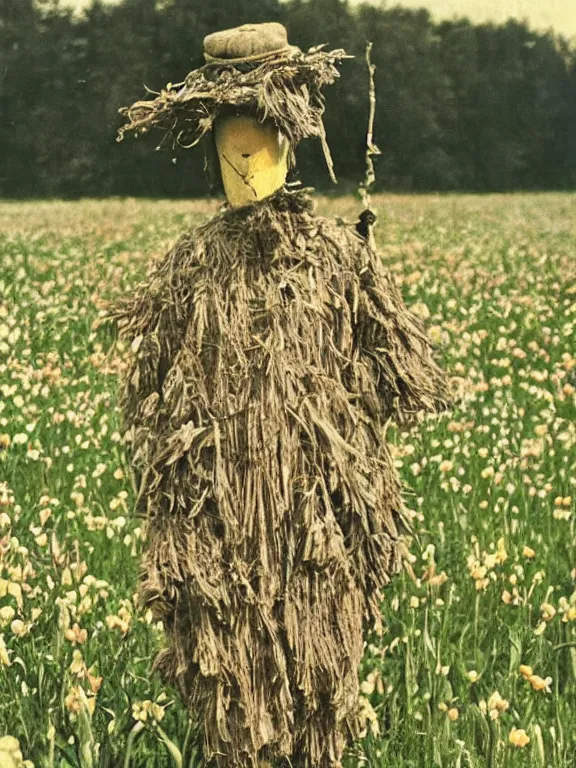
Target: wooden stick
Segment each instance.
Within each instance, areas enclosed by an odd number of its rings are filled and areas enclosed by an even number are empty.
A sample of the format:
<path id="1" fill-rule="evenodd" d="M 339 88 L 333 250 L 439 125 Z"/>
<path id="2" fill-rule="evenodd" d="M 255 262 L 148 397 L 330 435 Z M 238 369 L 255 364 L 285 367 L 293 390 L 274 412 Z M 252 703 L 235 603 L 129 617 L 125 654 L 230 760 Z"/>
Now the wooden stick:
<path id="1" fill-rule="evenodd" d="M 370 202 L 369 188 L 373 185 L 376 180 L 374 165 L 372 157 L 381 154 L 380 149 L 374 144 L 373 140 L 376 100 L 376 96 L 374 76 L 375 66 L 371 62 L 370 54 L 373 46 L 373 42 L 368 42 L 366 48 L 365 57 L 367 64 L 369 76 L 369 102 L 370 106 L 368 127 L 366 141 L 366 173 L 364 183 L 360 185 L 360 192 L 363 203 L 368 210 L 371 207 Z"/>

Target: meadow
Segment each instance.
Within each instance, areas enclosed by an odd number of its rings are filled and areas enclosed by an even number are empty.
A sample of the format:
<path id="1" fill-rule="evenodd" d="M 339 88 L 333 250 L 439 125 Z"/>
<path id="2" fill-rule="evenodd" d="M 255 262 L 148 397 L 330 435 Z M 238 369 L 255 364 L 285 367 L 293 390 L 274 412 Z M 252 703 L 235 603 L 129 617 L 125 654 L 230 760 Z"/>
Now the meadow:
<path id="1" fill-rule="evenodd" d="M 375 201 L 380 216 L 376 235 L 383 260 L 399 281 L 406 300 L 424 319 L 441 363 L 449 370 L 457 404 L 451 412 L 423 422 L 417 430 L 394 434 L 394 456 L 405 483 L 407 505 L 414 511 L 415 531 L 410 543 L 411 567 L 388 588 L 383 606 L 384 631 L 369 635 L 360 678 L 367 733 L 347 758 L 346 766 L 410 768 L 490 768 L 530 766 L 565 768 L 576 767 L 576 194 L 449 196 L 378 196 Z M 110 201 L 0 203 L 0 768 L 196 768 L 203 764 L 195 733 L 177 696 L 150 673 L 151 661 L 162 641 L 162 628 L 138 604 L 135 595 L 144 525 L 132 513 L 134 494 L 116 408 L 118 379 L 130 352 L 99 319 L 103 301 L 131 287 L 182 232 L 216 211 L 216 202 Z M 319 211 L 355 220 L 361 206 L 353 198 L 319 199 Z"/>

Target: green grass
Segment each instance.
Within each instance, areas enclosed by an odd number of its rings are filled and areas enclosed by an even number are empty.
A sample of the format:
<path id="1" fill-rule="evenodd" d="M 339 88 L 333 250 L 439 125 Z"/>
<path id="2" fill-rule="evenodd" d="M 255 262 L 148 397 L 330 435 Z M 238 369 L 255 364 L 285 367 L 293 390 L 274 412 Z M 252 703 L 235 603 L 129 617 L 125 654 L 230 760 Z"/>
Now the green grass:
<path id="1" fill-rule="evenodd" d="M 368 719 L 366 739 L 355 747 L 346 765 L 413 767 L 576 766 L 576 544 L 574 504 L 576 477 L 576 332 L 576 196 L 567 194 L 379 198 L 379 240 L 384 260 L 397 276 L 407 301 L 422 315 L 461 400 L 453 413 L 425 422 L 418 431 L 394 435 L 396 460 L 406 485 L 407 505 L 417 513 L 416 534 L 411 544 L 413 574 L 397 578 L 385 594 L 383 635 L 369 636 L 361 675 Z M 94 329 L 100 300 L 128 287 L 145 273 L 147 262 L 161 255 L 180 232 L 216 210 L 212 203 L 126 201 L 67 203 L 2 203 L 0 207 L 0 734 L 18 738 L 23 755 L 38 768 L 201 766 L 186 714 L 176 696 L 149 672 L 163 632 L 134 604 L 142 524 L 131 515 L 133 496 L 115 408 L 118 375 L 129 352 L 103 327 Z M 320 202 L 320 210 L 354 220 L 360 206 L 352 198 Z M 508 738 L 515 727 L 531 739 L 525 746 L 514 746 Z M 20 764 L 8 762 L 0 740 L 0 767 Z M 535 676 L 521 675 L 519 665 L 530 665 Z"/>

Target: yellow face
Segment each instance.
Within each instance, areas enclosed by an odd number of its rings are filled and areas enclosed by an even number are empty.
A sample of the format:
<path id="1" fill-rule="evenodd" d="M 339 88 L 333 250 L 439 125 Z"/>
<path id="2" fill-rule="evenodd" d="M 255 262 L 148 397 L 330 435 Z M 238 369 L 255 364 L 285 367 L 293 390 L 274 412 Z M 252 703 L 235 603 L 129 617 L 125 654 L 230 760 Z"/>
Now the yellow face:
<path id="1" fill-rule="evenodd" d="M 286 139 L 271 122 L 261 123 L 255 118 L 248 116 L 231 116 L 219 118 L 215 126 L 215 138 L 223 182 L 228 201 L 232 207 L 240 207 L 263 199 L 281 188 L 285 182 L 288 168 L 288 155 L 289 145 Z"/>

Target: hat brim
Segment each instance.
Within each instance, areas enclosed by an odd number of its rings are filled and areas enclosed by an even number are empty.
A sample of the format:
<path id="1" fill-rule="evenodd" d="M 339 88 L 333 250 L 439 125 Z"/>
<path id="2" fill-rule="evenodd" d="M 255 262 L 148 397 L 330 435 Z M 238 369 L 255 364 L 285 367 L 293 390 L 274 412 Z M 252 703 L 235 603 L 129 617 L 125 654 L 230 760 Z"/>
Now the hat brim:
<path id="1" fill-rule="evenodd" d="M 193 147 L 211 130 L 215 120 L 223 108 L 231 106 L 249 109 L 262 121 L 272 119 L 294 147 L 302 139 L 315 136 L 321 138 L 329 168 L 331 167 L 322 118 L 324 110 L 324 100 L 320 89 L 331 84 L 340 76 L 336 64 L 346 58 L 352 58 L 343 50 L 323 51 L 324 46 L 317 46 L 304 53 L 295 46 L 290 46 L 275 55 L 260 55 L 241 62 L 226 60 L 212 61 L 188 74 L 183 82 L 169 85 L 151 100 L 139 101 L 119 111 L 127 118 L 127 124 L 120 128 L 118 136 L 120 142 L 129 131 L 137 134 L 144 133 L 153 127 L 163 129 L 173 146 Z"/>
<path id="2" fill-rule="evenodd" d="M 298 46 L 287 45 L 276 50 L 237 58 L 220 58 L 213 56 L 206 52 L 204 54 L 204 58 L 208 64 L 236 65 L 240 64 L 253 63 L 257 64 L 272 59 L 277 59 L 284 56 L 296 55 L 303 52 Z"/>

